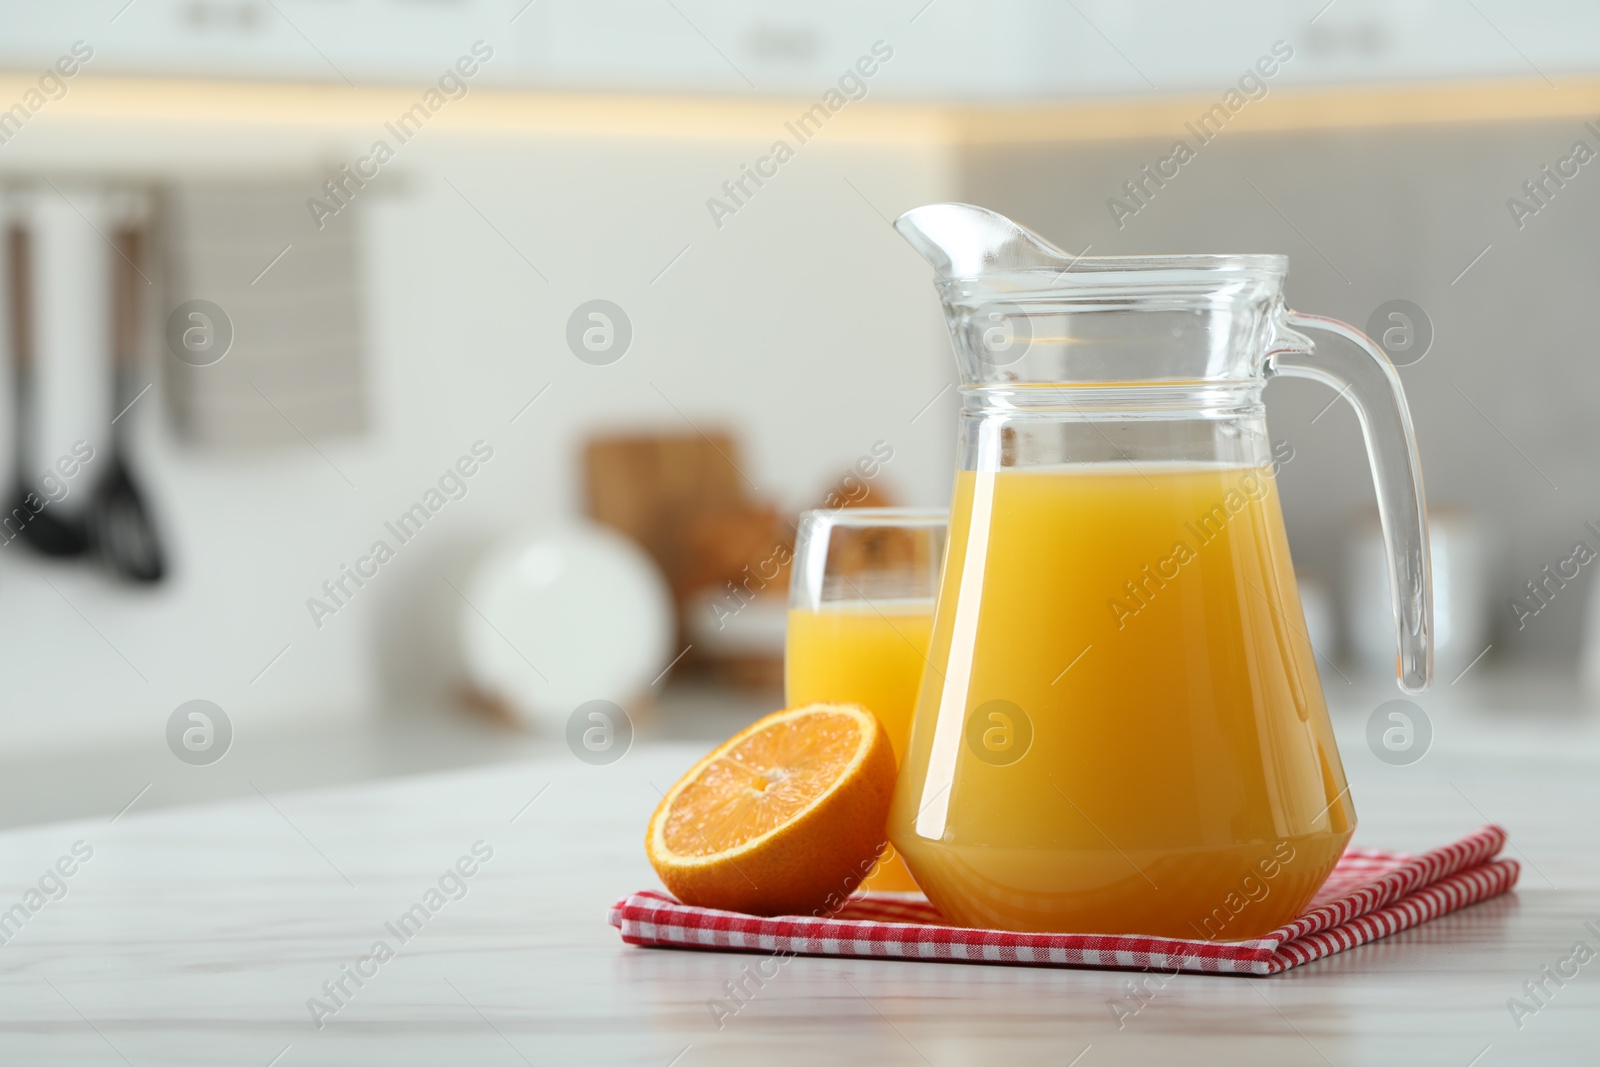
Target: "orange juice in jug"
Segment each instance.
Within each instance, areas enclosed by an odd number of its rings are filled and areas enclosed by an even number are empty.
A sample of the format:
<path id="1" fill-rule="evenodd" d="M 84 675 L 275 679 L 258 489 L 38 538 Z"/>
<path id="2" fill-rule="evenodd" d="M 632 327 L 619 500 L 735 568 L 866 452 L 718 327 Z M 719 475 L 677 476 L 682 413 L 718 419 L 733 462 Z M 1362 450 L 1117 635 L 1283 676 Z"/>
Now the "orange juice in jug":
<path id="1" fill-rule="evenodd" d="M 898 793 L 889 832 L 919 881 L 952 921 L 966 925 L 1044 931 L 1123 931 L 1226 941 L 1258 936 L 1294 918 L 1324 880 L 1355 825 L 1300 608 L 1270 467 L 1109 464 L 958 472 L 938 614 L 918 716 L 901 774 L 922 788 Z"/>

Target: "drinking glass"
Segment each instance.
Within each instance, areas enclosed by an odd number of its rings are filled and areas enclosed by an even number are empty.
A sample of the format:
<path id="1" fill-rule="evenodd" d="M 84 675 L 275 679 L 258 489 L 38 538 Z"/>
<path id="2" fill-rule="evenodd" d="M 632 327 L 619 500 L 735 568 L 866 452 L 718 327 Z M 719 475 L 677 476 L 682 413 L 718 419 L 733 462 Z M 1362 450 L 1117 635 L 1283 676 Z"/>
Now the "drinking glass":
<path id="1" fill-rule="evenodd" d="M 945 511 L 907 508 L 838 508 L 809 511 L 801 517 L 791 578 L 785 664 L 786 702 L 790 707 L 817 702 L 854 703 L 871 710 L 886 727 L 898 763 L 905 751 L 927 655 L 948 519 Z M 917 891 L 916 885 L 904 863 L 890 846 L 861 888 L 880 891 Z"/>

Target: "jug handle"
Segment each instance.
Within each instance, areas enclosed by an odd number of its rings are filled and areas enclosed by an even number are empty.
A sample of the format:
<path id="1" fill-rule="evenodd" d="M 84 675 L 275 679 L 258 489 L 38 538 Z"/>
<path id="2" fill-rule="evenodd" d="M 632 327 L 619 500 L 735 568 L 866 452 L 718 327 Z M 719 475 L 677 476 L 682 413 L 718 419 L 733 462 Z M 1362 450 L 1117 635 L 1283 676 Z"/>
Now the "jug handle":
<path id="1" fill-rule="evenodd" d="M 1409 693 L 1421 693 L 1431 684 L 1433 671 L 1433 601 L 1428 525 L 1420 466 L 1411 418 L 1398 373 L 1383 352 L 1360 331 L 1340 321 L 1280 308 L 1264 369 L 1266 377 L 1281 375 L 1312 379 L 1331 386 L 1350 401 L 1358 417 L 1368 451 L 1386 550 L 1398 644 L 1397 675 L 1400 688 Z M 1352 343 L 1354 349 L 1338 346 L 1317 347 L 1300 329 L 1322 330 Z"/>

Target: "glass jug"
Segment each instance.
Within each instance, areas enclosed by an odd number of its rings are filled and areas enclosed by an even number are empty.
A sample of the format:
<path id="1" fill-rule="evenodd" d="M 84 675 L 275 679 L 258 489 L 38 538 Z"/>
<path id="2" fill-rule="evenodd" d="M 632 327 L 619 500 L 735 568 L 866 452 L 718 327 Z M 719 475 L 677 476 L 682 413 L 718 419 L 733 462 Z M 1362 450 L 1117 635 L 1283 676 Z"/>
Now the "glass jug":
<path id="1" fill-rule="evenodd" d="M 1296 587 L 1273 475 L 1294 451 L 1269 443 L 1261 391 L 1276 374 L 1314 378 L 1335 387 L 1355 405 L 1368 446 L 1390 564 L 1401 688 L 1417 693 L 1431 681 L 1431 585 L 1422 483 L 1407 406 L 1394 367 L 1357 329 L 1285 309 L 1281 291 L 1288 260 L 1277 255 L 1075 258 L 998 214 L 965 204 L 917 207 L 895 226 L 932 263 L 962 375 L 958 468 L 930 652 L 889 821 L 889 836 L 931 901 L 956 924 L 1028 931 L 1135 933 L 1231 942 L 1260 936 L 1295 918 L 1327 877 L 1356 825 Z M 1300 331 L 1308 327 L 1354 343 L 1319 349 Z"/>

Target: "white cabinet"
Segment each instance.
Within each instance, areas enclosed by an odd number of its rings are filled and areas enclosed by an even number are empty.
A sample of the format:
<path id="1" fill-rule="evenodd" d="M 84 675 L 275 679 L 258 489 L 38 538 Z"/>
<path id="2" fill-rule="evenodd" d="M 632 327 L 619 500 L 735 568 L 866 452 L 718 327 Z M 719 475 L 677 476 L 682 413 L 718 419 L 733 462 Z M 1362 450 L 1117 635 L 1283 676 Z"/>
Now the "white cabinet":
<path id="1" fill-rule="evenodd" d="M 354 84 L 431 82 L 477 39 L 496 49 L 484 76 L 496 84 L 556 88 L 817 95 L 880 39 L 895 49 L 894 61 L 872 91 L 901 98 L 1007 99 L 1223 90 L 1279 39 L 1295 49 L 1285 82 L 1403 81 L 1494 76 L 1558 76 L 1600 67 L 1600 8 L 1570 0 L 1342 0 L 1288 4 L 1258 0 L 1222 5 L 1170 0 L 1025 0 L 907 0 L 869 4 L 835 0 L 384 0 L 92 0 L 68 6 L 0 1 L 0 64 L 23 70 L 46 65 L 80 38 L 95 47 L 94 71 L 347 82 Z"/>

